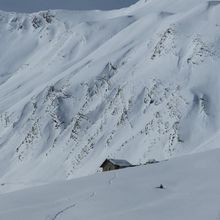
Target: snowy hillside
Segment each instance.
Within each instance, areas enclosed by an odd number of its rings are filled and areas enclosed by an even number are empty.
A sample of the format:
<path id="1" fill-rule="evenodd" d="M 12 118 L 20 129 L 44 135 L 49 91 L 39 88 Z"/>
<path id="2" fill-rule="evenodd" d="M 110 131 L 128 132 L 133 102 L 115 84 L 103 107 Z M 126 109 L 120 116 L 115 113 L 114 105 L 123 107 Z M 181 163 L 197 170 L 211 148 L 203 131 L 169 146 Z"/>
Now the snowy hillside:
<path id="1" fill-rule="evenodd" d="M 93 220 L 109 220 L 113 219 L 128 220 L 144 220 L 148 219 L 157 220 L 207 220 L 220 218 L 220 196 L 219 192 L 220 178 L 218 174 L 220 168 L 219 149 L 211 152 L 174 159 L 154 165 L 126 169 L 121 171 L 99 174 L 89 177 L 47 185 L 7 194 L 0 195 L 0 219 L 5 220 L 71 220 L 75 219 L 80 220 L 88 219 Z M 160 189 L 156 188 L 161 184 L 165 185 L 165 189 Z"/>
<path id="2" fill-rule="evenodd" d="M 28 185 L 78 177 L 95 173 L 106 157 L 126 159 L 134 164 L 144 163 L 150 159 L 162 160 L 174 157 L 217 148 L 220 135 L 220 98 L 219 94 L 220 78 L 219 72 L 220 58 L 220 1 L 190 0 L 181 1 L 173 0 L 141 0 L 137 4 L 125 9 L 109 11 L 73 11 L 55 10 L 29 14 L 24 14 L 0 12 L 0 163 L 0 183 L 9 188 L 23 187 Z"/>

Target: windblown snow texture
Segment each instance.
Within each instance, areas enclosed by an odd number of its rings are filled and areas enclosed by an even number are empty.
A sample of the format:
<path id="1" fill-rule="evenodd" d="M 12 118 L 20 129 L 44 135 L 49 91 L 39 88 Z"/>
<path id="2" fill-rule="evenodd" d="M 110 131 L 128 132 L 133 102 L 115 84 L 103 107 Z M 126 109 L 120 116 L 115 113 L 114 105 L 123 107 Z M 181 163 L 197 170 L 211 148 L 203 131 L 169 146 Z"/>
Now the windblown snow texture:
<path id="1" fill-rule="evenodd" d="M 143 0 L 128 8 L 110 11 L 73 11 L 55 10 L 26 14 L 0 12 L 0 163 L 0 181 L 4 186 L 3 191 L 26 187 L 30 185 L 73 178 L 95 173 L 99 170 L 99 166 L 106 158 L 125 159 L 134 164 L 141 164 L 153 159 L 161 160 L 218 147 L 220 120 L 220 98 L 219 94 L 220 78 L 219 72 L 220 58 L 220 1 L 188 0 L 183 1 L 169 0 Z"/>

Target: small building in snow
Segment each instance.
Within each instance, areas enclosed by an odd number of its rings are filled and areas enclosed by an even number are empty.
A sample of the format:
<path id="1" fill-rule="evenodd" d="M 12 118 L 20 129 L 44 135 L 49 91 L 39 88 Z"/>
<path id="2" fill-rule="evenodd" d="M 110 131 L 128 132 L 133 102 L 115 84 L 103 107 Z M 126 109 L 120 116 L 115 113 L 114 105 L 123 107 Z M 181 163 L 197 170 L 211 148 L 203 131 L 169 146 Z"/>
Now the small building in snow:
<path id="1" fill-rule="evenodd" d="M 121 169 L 129 167 L 133 167 L 133 165 L 128 162 L 129 161 L 118 159 L 107 159 L 101 164 L 100 168 L 101 167 L 103 171 L 109 171 L 114 170 Z"/>

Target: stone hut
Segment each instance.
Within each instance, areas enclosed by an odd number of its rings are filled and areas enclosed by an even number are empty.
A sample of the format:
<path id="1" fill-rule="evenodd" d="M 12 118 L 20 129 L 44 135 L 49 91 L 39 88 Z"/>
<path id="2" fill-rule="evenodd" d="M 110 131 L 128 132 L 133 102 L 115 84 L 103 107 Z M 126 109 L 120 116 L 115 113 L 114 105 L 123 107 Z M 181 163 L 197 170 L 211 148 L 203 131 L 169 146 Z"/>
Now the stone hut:
<path id="1" fill-rule="evenodd" d="M 133 165 L 128 162 L 129 161 L 118 159 L 107 159 L 101 164 L 100 168 L 101 167 L 103 171 L 109 171 L 114 170 L 121 169 L 129 167 L 133 167 Z"/>

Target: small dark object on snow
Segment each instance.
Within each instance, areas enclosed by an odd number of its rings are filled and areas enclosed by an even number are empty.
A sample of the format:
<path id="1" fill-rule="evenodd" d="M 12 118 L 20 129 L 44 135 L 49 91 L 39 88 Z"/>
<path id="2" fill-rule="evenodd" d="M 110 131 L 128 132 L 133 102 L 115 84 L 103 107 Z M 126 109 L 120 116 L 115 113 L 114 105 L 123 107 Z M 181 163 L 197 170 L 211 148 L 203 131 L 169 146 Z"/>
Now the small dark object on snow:
<path id="1" fill-rule="evenodd" d="M 164 184 L 159 184 L 161 185 L 155 188 L 161 189 L 165 189 L 166 188 L 162 185 Z"/>
<path id="2" fill-rule="evenodd" d="M 150 104 L 153 104 L 154 102 L 154 100 L 152 98 L 150 101 Z"/>
<path id="3" fill-rule="evenodd" d="M 146 165 L 151 164 L 158 163 L 160 162 L 155 159 L 150 159 L 144 164 Z"/>

